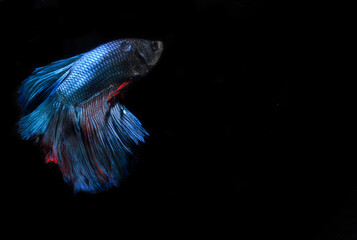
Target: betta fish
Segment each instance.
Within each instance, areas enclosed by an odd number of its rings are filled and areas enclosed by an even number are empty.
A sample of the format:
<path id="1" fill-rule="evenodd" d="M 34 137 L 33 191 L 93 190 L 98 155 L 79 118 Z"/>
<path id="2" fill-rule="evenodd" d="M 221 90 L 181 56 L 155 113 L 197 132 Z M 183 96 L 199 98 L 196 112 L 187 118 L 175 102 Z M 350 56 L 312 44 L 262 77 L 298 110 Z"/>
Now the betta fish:
<path id="1" fill-rule="evenodd" d="M 102 45 L 88 52 L 66 59 L 53 62 L 46 66 L 35 69 L 31 75 L 19 87 L 19 102 L 24 114 L 18 123 L 19 133 L 24 140 L 37 139 L 46 154 L 45 161 L 54 163 L 58 165 L 66 182 L 73 185 L 74 192 L 84 191 L 94 193 L 118 186 L 121 179 L 127 175 L 129 164 L 136 146 L 144 142 L 145 138 L 149 135 L 140 122 L 129 110 L 120 103 L 117 96 L 122 95 L 127 86 L 148 73 L 158 61 L 163 50 L 163 42 L 138 39 L 119 39 Z"/>

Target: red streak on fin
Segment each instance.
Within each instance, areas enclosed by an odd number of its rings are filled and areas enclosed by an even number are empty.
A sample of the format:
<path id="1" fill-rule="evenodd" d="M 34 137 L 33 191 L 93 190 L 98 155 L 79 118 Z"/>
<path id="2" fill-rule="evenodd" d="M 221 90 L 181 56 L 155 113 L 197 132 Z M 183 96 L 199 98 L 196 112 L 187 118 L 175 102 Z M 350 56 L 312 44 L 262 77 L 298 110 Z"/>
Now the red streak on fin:
<path id="1" fill-rule="evenodd" d="M 57 164 L 58 162 L 56 157 L 52 155 L 47 155 L 46 158 L 45 162 L 48 163 L 53 163 Z"/>
<path id="2" fill-rule="evenodd" d="M 121 91 L 121 89 L 122 89 L 130 83 L 130 81 L 125 81 L 127 82 L 122 83 L 116 90 L 109 94 L 108 98 L 107 96 L 107 101 L 110 106 L 110 102 L 112 98 L 118 95 Z"/>
<path id="3" fill-rule="evenodd" d="M 89 121 L 84 120 L 83 123 L 82 133 L 84 137 L 84 141 L 86 148 L 87 149 L 91 150 L 92 149 L 90 144 L 87 139 L 91 139 L 90 135 L 93 130 L 91 126 L 88 122 Z M 106 176 L 102 170 L 101 169 L 94 156 L 92 151 L 89 151 L 93 160 L 95 165 L 96 165 L 95 172 L 100 182 L 102 183 L 106 181 Z"/>

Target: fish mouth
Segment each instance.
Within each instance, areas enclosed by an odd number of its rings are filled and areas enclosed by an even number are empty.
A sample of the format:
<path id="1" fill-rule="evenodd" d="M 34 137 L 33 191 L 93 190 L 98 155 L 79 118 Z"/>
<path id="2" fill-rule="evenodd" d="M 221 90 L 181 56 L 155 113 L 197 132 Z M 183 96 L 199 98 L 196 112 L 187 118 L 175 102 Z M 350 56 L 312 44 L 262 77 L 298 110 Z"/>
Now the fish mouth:
<path id="1" fill-rule="evenodd" d="M 152 43 L 155 47 L 154 57 L 148 64 L 148 66 L 152 67 L 153 66 L 157 63 L 161 56 L 163 49 L 163 42 L 161 41 L 153 41 Z"/>
<path id="2" fill-rule="evenodd" d="M 161 56 L 163 49 L 163 42 L 161 41 L 152 41 L 149 49 L 142 50 L 138 49 L 135 49 L 134 53 L 136 57 L 142 65 L 147 65 L 145 66 L 153 67 L 158 61 Z"/>

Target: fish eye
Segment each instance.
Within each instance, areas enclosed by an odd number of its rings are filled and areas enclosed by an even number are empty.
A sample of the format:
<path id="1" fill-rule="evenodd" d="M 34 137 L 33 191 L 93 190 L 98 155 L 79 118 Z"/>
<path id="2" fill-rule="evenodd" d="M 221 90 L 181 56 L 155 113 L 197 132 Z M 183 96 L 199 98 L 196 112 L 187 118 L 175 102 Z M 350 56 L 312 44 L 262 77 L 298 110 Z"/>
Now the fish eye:
<path id="1" fill-rule="evenodd" d="M 151 43 L 151 47 L 153 51 L 155 51 L 159 50 L 159 45 L 157 41 L 152 41 Z"/>
<path id="2" fill-rule="evenodd" d="M 123 52 L 127 52 L 130 51 L 131 47 L 131 44 L 129 42 L 123 41 L 120 46 L 120 50 Z"/>

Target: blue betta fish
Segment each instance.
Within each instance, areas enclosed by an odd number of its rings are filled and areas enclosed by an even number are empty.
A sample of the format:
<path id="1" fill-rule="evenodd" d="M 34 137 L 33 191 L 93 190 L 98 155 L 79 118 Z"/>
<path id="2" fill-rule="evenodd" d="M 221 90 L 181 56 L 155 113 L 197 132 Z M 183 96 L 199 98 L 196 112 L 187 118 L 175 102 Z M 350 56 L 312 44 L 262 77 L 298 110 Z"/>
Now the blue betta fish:
<path id="1" fill-rule="evenodd" d="M 139 121 L 132 113 L 119 102 L 117 97 L 131 83 L 147 74 L 158 61 L 163 50 L 163 45 L 161 41 L 153 41 L 138 39 L 120 39 L 102 45 L 88 52 L 66 59 L 54 62 L 46 66 L 35 69 L 32 75 L 23 82 L 19 89 L 19 103 L 23 110 L 24 115 L 18 123 L 20 136 L 26 140 L 33 138 L 38 139 L 46 154 L 46 162 L 53 162 L 58 164 L 65 181 L 73 185 L 75 192 L 82 191 L 95 193 L 119 185 L 120 180 L 127 174 L 127 167 L 135 146 L 142 142 L 148 134 Z"/>

